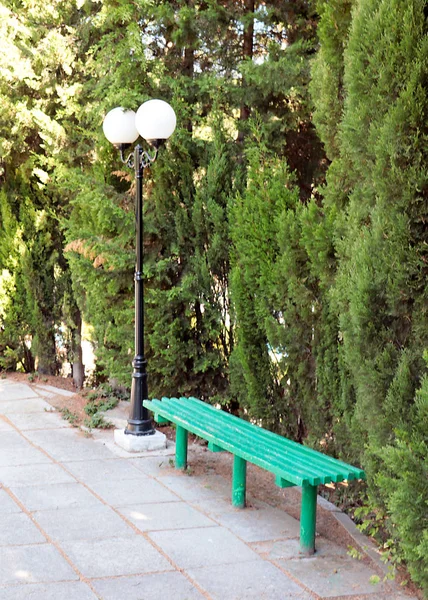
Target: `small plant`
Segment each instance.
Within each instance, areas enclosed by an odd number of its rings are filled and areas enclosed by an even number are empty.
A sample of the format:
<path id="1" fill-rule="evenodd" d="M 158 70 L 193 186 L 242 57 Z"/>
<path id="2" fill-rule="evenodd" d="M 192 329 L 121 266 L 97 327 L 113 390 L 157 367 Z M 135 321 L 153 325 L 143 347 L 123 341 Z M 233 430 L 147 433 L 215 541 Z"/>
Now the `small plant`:
<path id="1" fill-rule="evenodd" d="M 97 390 L 92 390 L 90 391 L 85 393 L 85 395 L 88 399 L 89 402 L 92 402 L 96 400 L 100 397 L 100 395 Z"/>
<path id="2" fill-rule="evenodd" d="M 379 548 L 381 555 L 381 562 L 388 563 L 388 573 L 383 579 L 384 582 L 388 580 L 394 580 L 397 572 L 397 566 L 402 563 L 402 558 L 398 550 L 397 540 L 392 539 L 388 535 L 388 530 L 386 522 L 387 516 L 385 512 L 376 506 L 364 505 L 355 509 L 354 514 L 355 519 L 361 522 L 356 526 L 360 531 L 373 538 L 376 542 Z"/>
<path id="3" fill-rule="evenodd" d="M 34 373 L 30 373 L 27 378 L 29 382 L 33 382 L 35 379 L 35 375 Z"/>
<path id="4" fill-rule="evenodd" d="M 62 415 L 62 418 L 70 423 L 73 427 L 77 427 L 79 418 L 77 414 L 71 411 L 67 408 L 61 408 L 60 411 Z"/>
<path id="5" fill-rule="evenodd" d="M 97 413 L 93 414 L 90 418 L 85 419 L 84 425 L 90 429 L 109 429 L 114 427 L 114 425 L 106 420 L 101 414 L 97 412 Z"/>
<path id="6" fill-rule="evenodd" d="M 354 514 L 355 519 L 357 522 L 357 528 L 362 532 L 371 537 L 375 538 L 378 543 L 384 542 L 385 524 L 386 515 L 380 509 L 372 507 L 368 505 L 364 505 L 355 509 Z"/>
<path id="7" fill-rule="evenodd" d="M 355 548 L 351 546 L 348 546 L 348 549 L 347 554 L 353 558 L 358 560 L 362 560 L 363 556 L 364 555 Z"/>
<path id="8" fill-rule="evenodd" d="M 377 575 L 372 575 L 369 579 L 370 584 L 375 585 L 379 584 L 380 581 L 380 577 Z"/>
<path id="9" fill-rule="evenodd" d="M 86 414 L 89 416 L 93 416 L 100 412 L 104 412 L 112 409 L 116 407 L 118 403 L 118 399 L 114 399 L 100 400 L 99 399 L 88 402 L 84 409 Z"/>
<path id="10" fill-rule="evenodd" d="M 88 401 L 84 409 L 89 418 L 85 420 L 85 424 L 88 428 L 93 429 L 97 428 L 102 429 L 107 429 L 113 427 L 113 425 L 104 419 L 103 415 L 101 413 L 112 409 L 116 407 L 120 399 L 114 395 L 111 389 L 101 387 L 97 390 L 93 390 L 87 395 Z"/>
<path id="11" fill-rule="evenodd" d="M 116 407 L 120 399 L 110 388 L 104 386 L 92 391 L 87 394 L 88 402 L 84 410 L 88 416 L 93 416 L 99 412 L 104 412 L 112 409 Z"/>

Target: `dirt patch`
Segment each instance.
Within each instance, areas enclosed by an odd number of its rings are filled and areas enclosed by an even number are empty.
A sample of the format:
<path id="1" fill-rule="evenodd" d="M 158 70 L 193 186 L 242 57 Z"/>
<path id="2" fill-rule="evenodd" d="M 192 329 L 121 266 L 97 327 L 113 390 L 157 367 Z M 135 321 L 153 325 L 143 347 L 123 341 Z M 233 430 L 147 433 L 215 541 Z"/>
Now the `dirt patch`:
<path id="1" fill-rule="evenodd" d="M 56 376 L 43 375 L 19 373 L 10 373 L 8 372 L 3 375 L 6 379 L 22 383 L 25 383 L 31 386 L 32 384 L 49 385 L 72 392 L 76 392 L 76 391 L 72 378 L 68 378 Z"/>
<path id="2" fill-rule="evenodd" d="M 70 413 L 75 417 L 70 420 L 70 422 L 75 428 L 84 425 L 84 422 L 88 417 L 84 410 L 88 400 L 87 398 L 76 392 L 75 395 L 71 397 L 66 397 L 58 395 L 49 401 L 59 412 L 68 411 L 64 413 L 64 416 Z"/>

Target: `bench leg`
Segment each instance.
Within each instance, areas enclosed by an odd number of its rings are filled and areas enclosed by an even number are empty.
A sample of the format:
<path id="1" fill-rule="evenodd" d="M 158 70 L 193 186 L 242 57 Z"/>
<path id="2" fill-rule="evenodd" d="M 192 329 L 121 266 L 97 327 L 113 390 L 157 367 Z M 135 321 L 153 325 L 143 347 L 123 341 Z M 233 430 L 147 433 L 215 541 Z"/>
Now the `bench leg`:
<path id="1" fill-rule="evenodd" d="M 188 434 L 187 430 L 182 427 L 177 425 L 176 430 L 176 454 L 175 465 L 176 469 L 186 470 L 187 465 L 187 456 L 188 438 Z"/>
<path id="2" fill-rule="evenodd" d="M 309 486 L 311 485 L 302 487 L 302 498 L 300 522 L 300 548 L 302 554 L 309 555 L 314 554 L 315 550 L 316 517 L 317 497 L 317 486 Z"/>
<path id="3" fill-rule="evenodd" d="M 247 462 L 243 459 L 235 455 L 234 456 L 233 470 L 232 487 L 232 505 L 239 508 L 245 508 L 246 484 L 246 468 Z"/>

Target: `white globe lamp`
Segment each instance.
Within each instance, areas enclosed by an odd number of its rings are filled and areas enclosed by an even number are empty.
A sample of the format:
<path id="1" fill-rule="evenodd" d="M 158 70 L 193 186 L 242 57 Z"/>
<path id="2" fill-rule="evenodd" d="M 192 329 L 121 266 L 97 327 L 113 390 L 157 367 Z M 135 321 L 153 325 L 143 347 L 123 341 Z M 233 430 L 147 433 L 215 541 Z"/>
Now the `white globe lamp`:
<path id="1" fill-rule="evenodd" d="M 106 137 L 110 142 L 116 146 L 129 145 L 136 141 L 139 136 L 139 134 L 135 124 L 135 112 L 131 110 L 126 110 L 121 107 L 118 107 L 111 110 L 106 116 L 103 123 L 103 130 Z"/>
<path id="2" fill-rule="evenodd" d="M 137 111 L 135 119 L 135 124 L 139 134 L 149 143 L 157 148 L 168 139 L 174 131 L 176 126 L 176 116 L 172 107 L 165 101 L 157 99 L 153 99 L 142 104 Z"/>

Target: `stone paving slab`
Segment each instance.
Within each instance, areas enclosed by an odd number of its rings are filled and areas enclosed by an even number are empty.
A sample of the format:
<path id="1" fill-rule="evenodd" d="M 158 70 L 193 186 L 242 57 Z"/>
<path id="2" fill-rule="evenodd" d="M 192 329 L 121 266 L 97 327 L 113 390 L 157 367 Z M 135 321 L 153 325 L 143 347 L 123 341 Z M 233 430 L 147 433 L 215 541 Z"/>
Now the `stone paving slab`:
<path id="1" fill-rule="evenodd" d="M 23 503 L 29 512 L 59 509 L 69 509 L 81 507 L 93 507 L 102 504 L 96 497 L 81 484 L 69 481 L 69 483 L 61 483 L 42 485 L 36 485 L 16 487 L 12 485 L 10 489 L 19 501 Z M 0 513 L 2 510 L 2 503 L 0 494 Z"/>
<path id="2" fill-rule="evenodd" d="M 300 549 L 300 543 L 298 538 L 292 539 L 270 541 L 258 542 L 250 544 L 253 549 L 264 557 L 274 561 L 277 559 L 282 559 L 301 558 Z M 347 557 L 347 550 L 328 540 L 321 537 L 317 537 L 316 542 L 316 558 L 328 556 L 332 557 L 336 556 Z"/>
<path id="3" fill-rule="evenodd" d="M 5 490 L 1 489 L 1 483 L 0 486 L 0 514 L 9 514 L 19 512 L 21 512 L 21 509 L 17 503 L 7 494 Z"/>
<path id="4" fill-rule="evenodd" d="M 151 539 L 181 568 L 188 569 L 215 565 L 234 564 L 247 561 L 261 560 L 259 556 L 230 532 L 221 527 L 211 527 L 153 532 L 148 534 Z"/>
<path id="5" fill-rule="evenodd" d="M 38 397 L 32 397 L 29 399 L 6 400 L 0 401 L 0 414 L 8 416 L 13 414 L 26 412 L 27 413 L 35 413 L 48 411 L 52 410 L 52 406 L 42 399 Z"/>
<path id="6" fill-rule="evenodd" d="M 58 461 L 62 462 L 82 460 L 89 460 L 107 458 L 111 458 L 111 453 L 101 444 L 96 443 L 91 439 L 86 437 L 80 432 L 73 428 L 48 431 L 39 430 L 26 432 L 26 437 L 36 445 L 43 449 L 53 458 Z"/>
<path id="7" fill-rule="evenodd" d="M 46 464 L 36 464 L 20 466 L 4 467 L 0 467 L 0 481 L 5 485 L 9 487 L 30 486 L 43 484 L 70 483 L 75 481 L 63 468 L 53 463 L 46 457 Z"/>
<path id="8" fill-rule="evenodd" d="M 268 562 L 259 560 L 238 564 L 219 565 L 198 569 L 190 569 L 189 574 L 201 587 L 207 591 L 213 600 L 311 600 L 312 596 L 294 582 L 276 567 Z"/>
<path id="9" fill-rule="evenodd" d="M 200 499 L 192 501 L 188 501 L 192 506 L 205 513 L 212 515 L 218 520 L 219 517 L 224 514 L 238 514 L 244 511 L 233 506 L 231 502 L 230 493 L 224 497 L 218 497 L 207 499 Z M 247 507 L 244 512 L 248 510 L 270 508 L 266 503 L 252 497 L 248 494 L 246 499 Z"/>
<path id="10" fill-rule="evenodd" d="M 7 469 L 10 468 L 32 465 L 39 465 L 51 462 L 51 459 L 42 452 L 29 444 L 23 443 L 14 448 L 0 450 L 0 478 L 2 472 Z"/>
<path id="11" fill-rule="evenodd" d="M 370 581 L 375 574 L 373 570 L 357 559 L 335 555 L 337 556 L 324 556 L 309 558 L 302 558 L 287 560 L 280 559 L 275 562 L 294 578 L 300 581 L 309 589 L 325 599 L 343 596 L 356 596 L 364 594 L 374 594 L 374 600 L 377 594 L 385 591 L 385 584 L 381 582 L 375 585 Z"/>
<path id="12" fill-rule="evenodd" d="M 147 476 L 140 470 L 134 467 L 129 461 L 112 457 L 108 459 L 100 459 L 85 461 L 67 462 L 66 467 L 70 472 L 82 482 L 88 484 L 99 482 L 104 482 L 108 479 L 116 481 L 121 481 L 127 479 L 147 479 Z"/>
<path id="13" fill-rule="evenodd" d="M 156 481 L 147 477 L 142 478 L 121 480 L 116 486 L 112 486 L 110 481 L 106 480 L 92 483 L 88 486 L 108 504 L 114 507 L 118 507 L 142 503 L 165 503 L 176 502 L 181 499 L 167 488 Z"/>
<path id="14" fill-rule="evenodd" d="M 118 537 L 126 537 L 134 532 L 111 508 L 101 504 L 88 507 L 71 508 L 55 510 L 47 510 L 33 513 L 34 519 L 50 537 L 54 541 L 58 542 L 74 540 L 81 540 L 100 539 Z"/>
<path id="15" fill-rule="evenodd" d="M 201 527 L 209 527 L 217 525 L 214 521 L 183 502 L 175 502 L 173 507 L 169 507 L 162 503 L 133 505 L 120 508 L 119 512 L 132 522 L 141 532 L 149 531 L 168 530 Z"/>
<path id="16" fill-rule="evenodd" d="M 0 432 L 9 431 L 14 431 L 14 428 L 7 422 L 2 418 L 1 413 L 0 415 Z"/>
<path id="17" fill-rule="evenodd" d="M 334 600 L 411 600 L 416 600 L 416 597 L 412 595 L 411 596 L 406 594 L 395 591 L 390 590 L 384 593 L 380 591 L 376 591 L 376 585 L 373 585 L 373 590 L 371 594 L 362 595 L 358 595 L 356 599 L 355 599 L 355 595 L 348 595 L 334 598 Z"/>
<path id="18" fill-rule="evenodd" d="M 133 536 L 122 538 L 67 542 L 60 543 L 62 548 L 85 577 L 96 578 L 125 575 L 140 574 L 173 570 L 174 568 L 148 541 L 135 533 Z"/>
<path id="19" fill-rule="evenodd" d="M 0 390 L 2 386 L 3 387 L 12 386 L 16 385 L 16 382 L 12 380 L 7 378 L 3 373 L 0 378 Z"/>
<path id="20" fill-rule="evenodd" d="M 246 542 L 253 542 L 271 540 L 281 538 L 298 538 L 300 533 L 300 525 L 298 521 L 284 512 L 274 508 L 265 508 L 263 509 L 257 509 L 237 510 L 234 512 L 222 513 L 217 516 L 216 520 Z"/>
<path id="21" fill-rule="evenodd" d="M 6 380 L 0 380 L 0 404 L 11 401 L 18 400 L 33 398 L 39 398 L 40 396 L 26 384 L 13 382 L 9 382 Z"/>
<path id="22" fill-rule="evenodd" d="M 0 587 L 0 600 L 97 600 L 97 597 L 87 585 L 81 582 L 60 582 L 62 583 L 40 584 L 31 584 L 15 586 Z"/>
<path id="23" fill-rule="evenodd" d="M 28 516 L 22 512 L 17 513 L 0 514 L 0 547 L 9 546 L 34 544 L 46 542 L 46 538 L 41 533 Z M 5 550 L 0 548 L 0 552 L 5 552 Z"/>
<path id="24" fill-rule="evenodd" d="M 52 398 L 59 395 L 65 397 L 73 397 L 76 393 L 64 389 L 55 387 L 47 384 L 41 384 L 37 383 L 39 384 L 33 385 L 39 394 L 46 398 Z"/>
<path id="25" fill-rule="evenodd" d="M 0 437 L 0 452 L 11 451 L 20 451 L 27 448 L 34 448 L 17 430 L 13 430 L 9 431 L 2 432 L 2 435 Z"/>
<path id="26" fill-rule="evenodd" d="M 127 460 L 136 468 L 146 474 L 156 477 L 160 477 L 170 475 L 174 472 L 174 457 L 168 456 L 150 456 L 148 457 L 141 457 Z"/>
<path id="27" fill-rule="evenodd" d="M 203 600 L 207 597 L 203 595 L 180 573 L 176 571 L 172 572 L 152 574 L 142 576 L 122 577 L 113 579 L 97 580 L 92 580 L 92 585 L 103 600 L 171 600 Z"/>
<path id="28" fill-rule="evenodd" d="M 69 581 L 78 580 L 78 576 L 68 563 L 52 545 L 46 544 L 40 545 L 32 545 L 8 547 L 7 552 L 3 550 L 0 562 L 0 586 L 8 584 L 19 583 L 30 583 L 60 581 Z"/>
<path id="29" fill-rule="evenodd" d="M 220 497 L 230 497 L 230 483 L 227 483 L 223 477 L 215 475 L 211 477 L 209 481 L 197 478 L 199 483 L 195 484 L 195 478 L 184 474 L 177 474 L 157 477 L 157 479 L 170 489 L 174 491 L 180 498 L 186 501 L 193 502 L 200 500 L 214 499 Z"/>
<path id="30" fill-rule="evenodd" d="M 42 411 L 44 412 L 30 413 L 15 413 L 8 416 L 9 420 L 21 431 L 44 429 L 46 430 L 62 428 L 70 428 L 71 426 L 68 422 L 64 420 L 60 414 L 54 411 Z"/>

